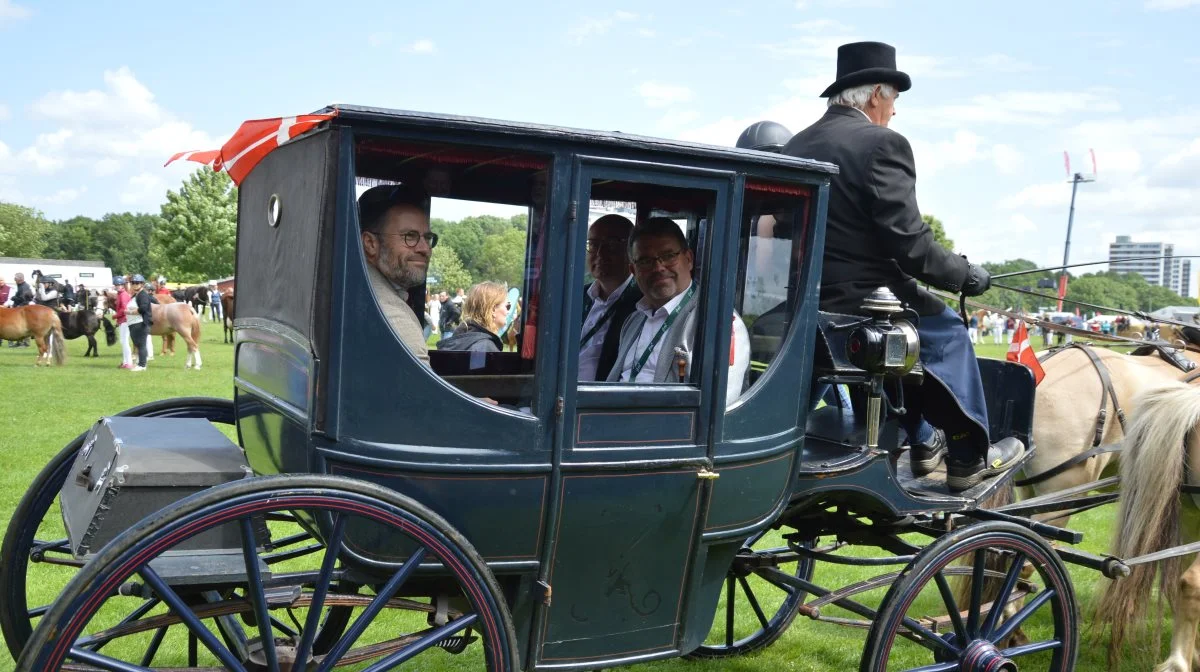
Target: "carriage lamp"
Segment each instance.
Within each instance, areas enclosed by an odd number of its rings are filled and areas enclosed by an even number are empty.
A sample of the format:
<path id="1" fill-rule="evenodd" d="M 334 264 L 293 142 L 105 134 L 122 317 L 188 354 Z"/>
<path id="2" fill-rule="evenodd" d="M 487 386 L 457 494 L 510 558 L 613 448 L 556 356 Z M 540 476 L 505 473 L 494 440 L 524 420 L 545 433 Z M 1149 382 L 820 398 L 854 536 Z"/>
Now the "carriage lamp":
<path id="1" fill-rule="evenodd" d="M 912 370 L 917 363 L 919 352 L 919 335 L 910 322 L 892 318 L 904 311 L 900 302 L 887 287 L 879 287 L 860 306 L 873 318 L 870 322 L 860 325 L 852 331 L 847 342 L 847 356 L 854 365 L 872 374 L 903 375 Z"/>

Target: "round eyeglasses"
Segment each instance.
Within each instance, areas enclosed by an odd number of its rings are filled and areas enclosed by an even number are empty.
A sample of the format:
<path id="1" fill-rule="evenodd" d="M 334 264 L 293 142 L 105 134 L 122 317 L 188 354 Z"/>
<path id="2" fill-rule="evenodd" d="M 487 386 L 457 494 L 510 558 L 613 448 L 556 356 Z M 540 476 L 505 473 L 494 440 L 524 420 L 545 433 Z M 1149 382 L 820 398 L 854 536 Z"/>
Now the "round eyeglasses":
<path id="1" fill-rule="evenodd" d="M 401 237 L 407 247 L 414 248 L 417 246 L 420 240 L 424 239 L 431 249 L 437 246 L 439 238 L 438 234 L 430 232 L 423 234 L 417 231 L 408 231 L 402 233 L 396 232 L 384 234 L 372 232 L 376 237 L 395 236 Z"/>

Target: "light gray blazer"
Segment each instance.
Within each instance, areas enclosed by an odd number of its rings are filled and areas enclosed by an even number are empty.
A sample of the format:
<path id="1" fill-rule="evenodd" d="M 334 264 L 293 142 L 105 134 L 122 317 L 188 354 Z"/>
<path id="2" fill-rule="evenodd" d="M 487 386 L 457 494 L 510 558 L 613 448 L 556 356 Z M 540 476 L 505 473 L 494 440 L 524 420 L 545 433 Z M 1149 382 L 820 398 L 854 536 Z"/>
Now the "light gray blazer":
<path id="1" fill-rule="evenodd" d="M 693 355 L 692 350 L 696 325 L 699 290 L 681 307 L 679 314 L 674 323 L 658 344 L 659 354 L 654 374 L 654 383 L 679 382 L 677 369 L 675 365 L 675 348 L 682 348 L 686 354 L 688 374 L 690 374 Z M 627 318 L 622 327 L 617 357 L 606 381 L 614 382 L 619 381 L 630 349 L 635 347 L 647 317 L 639 311 L 635 311 Z"/>
<path id="2" fill-rule="evenodd" d="M 368 276 L 377 301 L 385 317 L 399 338 L 420 361 L 427 366 L 429 365 L 429 355 L 420 321 L 405 299 L 373 265 L 367 263 Z"/>

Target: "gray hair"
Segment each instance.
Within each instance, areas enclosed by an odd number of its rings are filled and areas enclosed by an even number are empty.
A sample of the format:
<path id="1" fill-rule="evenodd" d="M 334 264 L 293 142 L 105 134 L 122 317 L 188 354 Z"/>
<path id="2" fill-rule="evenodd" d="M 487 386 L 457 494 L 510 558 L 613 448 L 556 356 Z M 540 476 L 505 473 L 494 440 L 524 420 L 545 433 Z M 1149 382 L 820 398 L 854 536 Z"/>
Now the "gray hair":
<path id="1" fill-rule="evenodd" d="M 876 86 L 880 87 L 881 94 L 890 99 L 894 99 L 898 94 L 897 88 L 890 84 L 880 83 L 876 84 L 866 84 L 844 90 L 829 98 L 828 105 L 840 105 L 852 107 L 860 110 L 864 110 L 873 93 Z"/>

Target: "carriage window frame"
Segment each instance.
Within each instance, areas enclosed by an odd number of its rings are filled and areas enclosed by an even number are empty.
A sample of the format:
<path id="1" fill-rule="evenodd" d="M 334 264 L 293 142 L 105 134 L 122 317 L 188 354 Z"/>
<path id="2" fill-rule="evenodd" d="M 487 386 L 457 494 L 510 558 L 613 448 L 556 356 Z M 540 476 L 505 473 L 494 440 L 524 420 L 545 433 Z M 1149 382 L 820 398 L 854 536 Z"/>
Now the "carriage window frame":
<path id="1" fill-rule="evenodd" d="M 355 169 L 351 181 L 360 187 L 417 182 L 431 197 L 424 211 L 431 221 L 437 216 L 436 199 L 525 207 L 525 238 L 520 285 L 524 307 L 520 315 L 521 332 L 515 349 L 492 353 L 461 352 L 463 362 L 435 366 L 436 343 L 427 347 L 431 354 L 428 371 L 451 392 L 493 412 L 524 417 L 540 416 L 538 351 L 537 346 L 537 321 L 543 321 L 536 307 L 544 287 L 546 260 L 545 250 L 550 216 L 550 185 L 555 159 L 554 155 L 443 140 L 418 139 L 382 134 L 359 134 L 355 139 Z M 425 285 L 411 291 L 409 304 L 424 325 L 423 302 L 429 295 L 428 274 Z M 368 262 L 360 244 L 361 224 L 356 207 L 353 218 L 358 260 L 366 268 Z M 397 344 L 415 360 L 415 355 L 393 327 L 389 329 Z M 380 169 L 382 155 L 391 155 L 398 167 L 394 170 Z M 511 403 L 495 405 L 489 392 Z M 373 303 L 378 307 L 380 301 L 368 283 Z M 519 390 L 517 397 L 503 396 L 506 390 Z M 500 175 L 502 179 L 490 181 L 482 174 Z M 472 278 L 472 287 L 485 279 Z M 363 156 L 373 154 L 374 164 Z M 524 195 L 514 185 L 525 186 Z M 438 248 L 433 249 L 431 260 L 436 258 Z M 439 162 L 439 155 L 450 158 Z M 418 183 L 414 175 L 423 176 Z"/>

